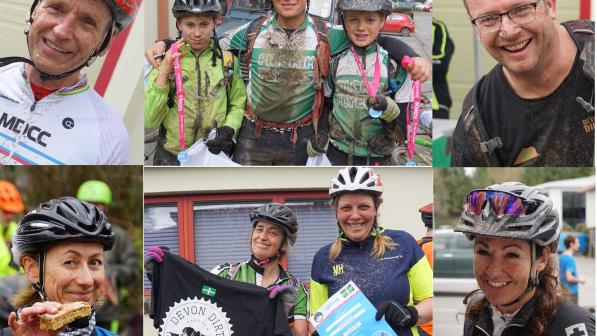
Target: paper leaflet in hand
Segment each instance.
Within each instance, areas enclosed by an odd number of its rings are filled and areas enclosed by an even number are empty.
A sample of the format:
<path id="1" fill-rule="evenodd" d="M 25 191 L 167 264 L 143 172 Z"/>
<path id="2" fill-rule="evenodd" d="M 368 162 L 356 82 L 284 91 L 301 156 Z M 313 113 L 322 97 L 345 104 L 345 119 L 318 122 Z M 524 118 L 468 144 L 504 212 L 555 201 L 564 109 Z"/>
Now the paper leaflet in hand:
<path id="1" fill-rule="evenodd" d="M 317 330 L 320 336 L 342 336 L 346 335 L 379 336 L 398 336 L 383 318 L 377 322 L 375 319 L 376 309 L 356 285 L 351 281 L 326 301 L 322 307 L 316 312 L 312 313 L 309 321 Z"/>

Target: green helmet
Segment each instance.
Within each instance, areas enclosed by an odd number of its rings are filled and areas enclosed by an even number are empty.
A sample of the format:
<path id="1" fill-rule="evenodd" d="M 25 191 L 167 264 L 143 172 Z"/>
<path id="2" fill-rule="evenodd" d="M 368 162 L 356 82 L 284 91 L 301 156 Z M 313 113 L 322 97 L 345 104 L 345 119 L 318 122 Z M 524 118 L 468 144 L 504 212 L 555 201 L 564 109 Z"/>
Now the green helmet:
<path id="1" fill-rule="evenodd" d="M 80 185 L 77 194 L 77 198 L 80 200 L 89 202 L 94 203 L 99 203 L 107 205 L 110 205 L 112 201 L 112 193 L 110 187 L 105 182 L 98 180 L 89 180 Z"/>
<path id="2" fill-rule="evenodd" d="M 392 0 L 340 0 L 337 8 L 340 13 L 349 10 L 363 11 L 378 12 L 388 15 L 392 13 Z"/>

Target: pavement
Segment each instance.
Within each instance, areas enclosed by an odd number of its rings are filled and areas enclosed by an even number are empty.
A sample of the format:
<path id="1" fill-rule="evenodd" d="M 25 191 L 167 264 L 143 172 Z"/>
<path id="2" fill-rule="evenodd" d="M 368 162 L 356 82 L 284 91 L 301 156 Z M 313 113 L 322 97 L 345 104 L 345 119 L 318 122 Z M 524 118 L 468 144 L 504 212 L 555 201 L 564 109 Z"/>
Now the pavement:
<path id="1" fill-rule="evenodd" d="M 456 335 L 459 331 L 463 330 L 465 306 L 462 301 L 466 293 L 459 293 L 457 294 L 443 294 L 434 296 L 434 333 L 437 335 Z M 589 309 L 595 307 L 595 258 L 587 257 L 581 255 L 575 257 L 579 274 L 589 281 L 580 287 L 579 294 L 579 306 Z"/>

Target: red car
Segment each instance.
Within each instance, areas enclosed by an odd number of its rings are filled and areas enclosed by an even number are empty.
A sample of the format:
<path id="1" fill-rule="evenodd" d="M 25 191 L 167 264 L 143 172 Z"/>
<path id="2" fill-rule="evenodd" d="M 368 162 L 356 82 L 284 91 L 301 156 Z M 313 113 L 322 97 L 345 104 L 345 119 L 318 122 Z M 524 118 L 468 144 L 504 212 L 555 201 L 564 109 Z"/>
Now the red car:
<path id="1" fill-rule="evenodd" d="M 401 34 L 403 36 L 410 36 L 410 34 L 414 33 L 415 29 L 414 24 L 412 20 L 409 15 L 405 14 L 398 13 L 394 13 L 389 15 L 382 29 L 382 32 L 397 33 Z"/>

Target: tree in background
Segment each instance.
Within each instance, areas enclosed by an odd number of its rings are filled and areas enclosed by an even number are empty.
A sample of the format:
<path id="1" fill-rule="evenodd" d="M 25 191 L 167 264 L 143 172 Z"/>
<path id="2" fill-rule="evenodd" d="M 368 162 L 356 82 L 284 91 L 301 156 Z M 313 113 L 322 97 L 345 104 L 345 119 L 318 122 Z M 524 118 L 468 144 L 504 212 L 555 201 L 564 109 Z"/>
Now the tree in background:
<path id="1" fill-rule="evenodd" d="M 528 185 L 535 185 L 551 181 L 570 179 L 595 175 L 594 169 L 591 167 L 582 167 L 580 168 L 526 168 L 522 177 L 522 182 Z"/>
<path id="2" fill-rule="evenodd" d="M 466 170 L 463 168 L 458 168 L 438 169 L 434 170 L 434 222 L 436 227 L 443 226 L 453 226 L 463 210 L 462 207 L 465 201 L 465 196 L 472 190 L 476 188 L 483 188 L 492 184 L 510 181 L 519 181 L 530 186 L 541 184 L 546 182 L 590 176 L 594 175 L 594 171 L 592 167 L 584 167 L 580 168 L 478 168 Z"/>

